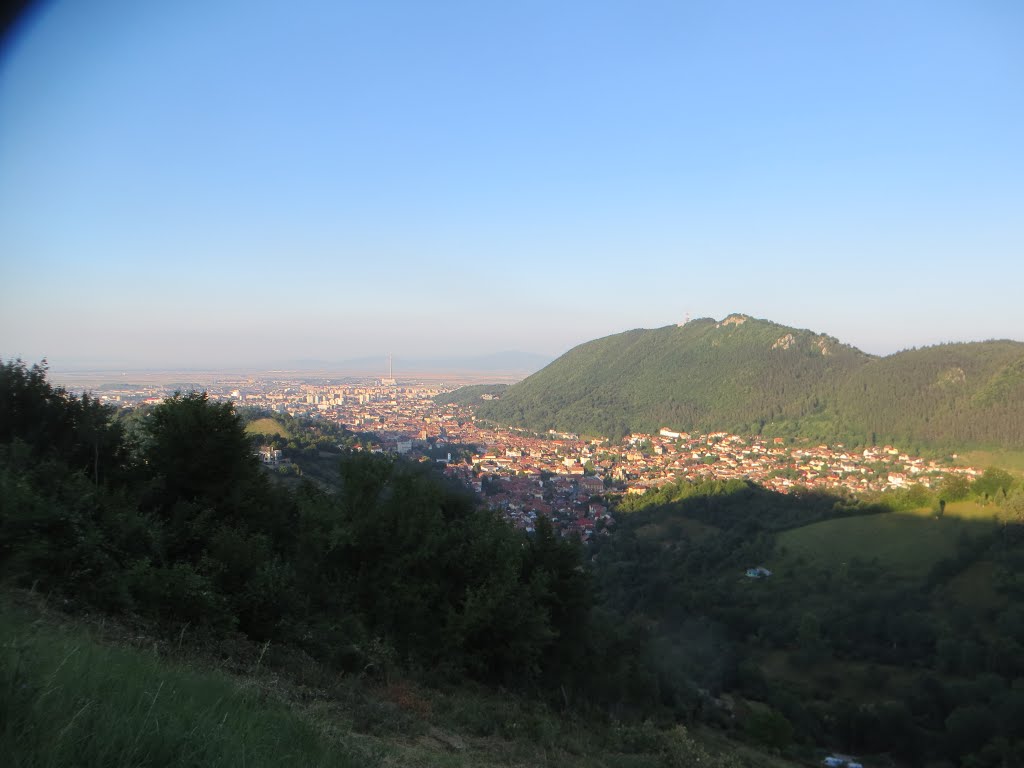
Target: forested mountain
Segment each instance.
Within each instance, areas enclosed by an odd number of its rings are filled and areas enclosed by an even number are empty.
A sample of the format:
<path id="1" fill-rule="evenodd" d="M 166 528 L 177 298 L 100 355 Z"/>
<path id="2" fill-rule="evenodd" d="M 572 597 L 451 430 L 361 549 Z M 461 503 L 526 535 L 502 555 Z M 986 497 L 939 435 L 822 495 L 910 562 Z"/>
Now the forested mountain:
<path id="1" fill-rule="evenodd" d="M 987 446 L 1024 447 L 1024 343 L 1009 341 L 951 344 L 906 351 L 880 359 L 828 336 L 741 315 L 731 315 L 720 322 L 702 318 L 679 326 L 634 330 L 582 344 L 478 409 L 480 417 L 541 430 L 555 429 L 616 437 L 631 432 L 651 432 L 662 426 L 694 431 L 726 430 L 741 433 L 846 440 L 856 444 L 896 441 L 904 445 L 940 447 Z"/>
<path id="2" fill-rule="evenodd" d="M 887 357 L 872 359 L 841 384 L 835 406 L 837 422 L 851 431 L 861 429 L 861 442 L 883 439 L 895 441 L 902 445 L 915 444 L 941 446 L 991 445 L 1018 448 L 1024 447 L 1024 343 L 1003 340 L 972 343 L 947 344 L 901 352 Z"/>

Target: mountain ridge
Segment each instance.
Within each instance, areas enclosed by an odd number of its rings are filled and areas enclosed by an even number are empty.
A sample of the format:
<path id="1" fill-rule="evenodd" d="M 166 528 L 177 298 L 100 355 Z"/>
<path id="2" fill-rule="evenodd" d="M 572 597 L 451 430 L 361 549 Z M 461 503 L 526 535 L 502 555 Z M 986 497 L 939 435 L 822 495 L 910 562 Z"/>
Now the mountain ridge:
<path id="1" fill-rule="evenodd" d="M 634 329 L 581 344 L 478 409 L 480 417 L 543 431 L 553 429 L 614 437 L 631 432 L 653 432 L 660 427 L 850 441 L 854 444 L 897 441 L 922 447 L 985 446 L 1024 448 L 1024 343 L 1006 340 L 944 344 L 906 350 L 882 357 L 869 354 L 826 334 L 734 313 L 719 321 L 709 317 L 655 329 Z"/>

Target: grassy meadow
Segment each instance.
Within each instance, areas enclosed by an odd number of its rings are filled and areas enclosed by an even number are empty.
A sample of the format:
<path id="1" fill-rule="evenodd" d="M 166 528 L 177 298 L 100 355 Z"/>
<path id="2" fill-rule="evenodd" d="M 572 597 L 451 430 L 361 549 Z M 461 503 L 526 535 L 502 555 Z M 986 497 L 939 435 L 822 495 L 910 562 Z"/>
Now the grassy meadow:
<path id="1" fill-rule="evenodd" d="M 911 578 L 923 578 L 934 564 L 943 559 L 955 557 L 961 536 L 973 537 L 990 531 L 993 525 L 991 509 L 972 502 L 955 502 L 947 505 L 944 515 L 937 519 L 934 510 L 924 509 L 908 513 L 893 512 L 833 519 L 786 531 L 778 536 L 778 544 L 792 557 L 801 557 L 810 562 L 826 566 L 842 567 L 856 558 L 864 562 L 875 560 L 889 573 Z"/>
<path id="2" fill-rule="evenodd" d="M 996 516 L 998 508 L 993 505 L 972 500 L 961 500 L 947 503 L 944 508 L 942 518 L 987 523 L 991 524 Z M 932 507 L 922 507 L 913 510 L 901 511 L 893 513 L 913 516 L 923 518 L 936 518 L 936 510 Z"/>
<path id="3" fill-rule="evenodd" d="M 1024 451 L 1003 449 L 999 450 L 982 450 L 978 449 L 959 453 L 955 463 L 962 466 L 969 466 L 985 468 L 994 466 L 1001 468 L 1018 476 L 1024 476 Z"/>
<path id="4" fill-rule="evenodd" d="M 248 434 L 255 435 L 281 436 L 287 439 L 292 437 L 287 429 L 279 422 L 272 418 L 264 417 L 253 421 L 246 425 L 245 430 Z"/>

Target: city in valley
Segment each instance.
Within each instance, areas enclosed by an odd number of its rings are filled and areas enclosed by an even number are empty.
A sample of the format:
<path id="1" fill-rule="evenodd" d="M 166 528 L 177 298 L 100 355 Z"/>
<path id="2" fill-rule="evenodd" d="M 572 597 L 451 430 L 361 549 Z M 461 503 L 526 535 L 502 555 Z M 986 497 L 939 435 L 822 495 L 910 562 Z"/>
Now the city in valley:
<path id="1" fill-rule="evenodd" d="M 251 409 L 328 422 L 364 436 L 362 448 L 444 463 L 444 473 L 461 481 L 518 526 L 530 530 L 539 514 L 547 517 L 565 534 L 578 533 L 584 541 L 613 529 L 615 521 L 607 502 L 623 495 L 639 494 L 677 480 L 744 479 L 785 494 L 795 488 L 854 492 L 882 492 L 919 485 L 933 489 L 950 474 L 972 479 L 982 474 L 977 468 L 910 455 L 890 445 L 848 451 L 844 445 L 809 444 L 722 432 L 695 435 L 667 425 L 654 434 L 631 434 L 616 443 L 605 438 L 554 432 L 539 434 L 476 420 L 472 406 L 436 403 L 434 399 L 473 379 L 321 377 L 298 373 L 277 372 L 258 376 L 190 375 L 195 381 L 181 381 L 181 375 L 153 374 L 149 383 L 109 383 L 111 378 L 65 375 L 62 382 L 71 389 L 89 389 L 105 403 L 124 409 L 156 404 L 179 390 L 204 389 L 212 401 L 231 401 L 240 412 Z M 281 461 L 280 452 L 264 451 L 261 459 L 270 465 Z M 133 373 L 136 382 L 147 377 Z"/>

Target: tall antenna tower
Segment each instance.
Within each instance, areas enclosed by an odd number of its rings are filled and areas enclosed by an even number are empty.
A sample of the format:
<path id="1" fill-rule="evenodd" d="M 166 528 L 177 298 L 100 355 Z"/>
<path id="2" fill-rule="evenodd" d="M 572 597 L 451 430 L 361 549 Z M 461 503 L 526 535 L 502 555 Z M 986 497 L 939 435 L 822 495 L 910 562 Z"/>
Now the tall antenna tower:
<path id="1" fill-rule="evenodd" d="M 381 386 L 396 386 L 396 381 L 393 376 L 393 369 L 392 362 L 393 364 L 392 354 L 388 352 L 388 374 L 387 378 L 381 378 Z"/>

